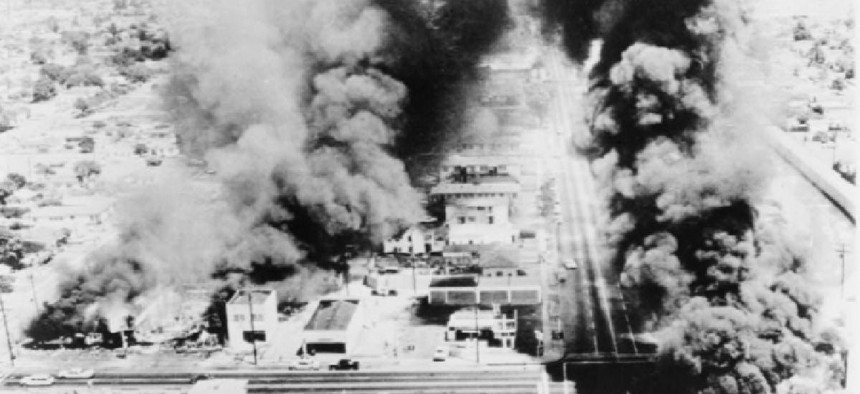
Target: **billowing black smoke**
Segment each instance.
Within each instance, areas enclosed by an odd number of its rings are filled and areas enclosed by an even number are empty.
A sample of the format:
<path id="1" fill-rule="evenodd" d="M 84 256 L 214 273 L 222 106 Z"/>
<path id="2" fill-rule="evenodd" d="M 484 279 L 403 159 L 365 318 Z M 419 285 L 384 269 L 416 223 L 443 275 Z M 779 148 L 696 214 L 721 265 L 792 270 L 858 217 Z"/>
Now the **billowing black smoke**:
<path id="1" fill-rule="evenodd" d="M 368 249 L 424 216 L 418 193 L 412 186 L 407 163 L 403 159 L 421 153 L 437 151 L 457 130 L 471 85 L 477 82 L 476 63 L 508 26 L 508 9 L 505 0 L 454 0 L 438 2 L 371 0 L 259 0 L 239 2 L 220 1 L 169 3 L 163 13 L 177 51 L 171 56 L 172 73 L 164 92 L 166 107 L 174 117 L 180 148 L 187 154 L 205 159 L 221 182 L 219 187 L 207 189 L 181 178 L 154 188 L 118 210 L 123 235 L 106 253 L 90 256 L 94 266 L 63 286 L 64 294 L 75 298 L 60 320 L 86 320 L 109 309 L 131 314 L 156 285 L 203 282 L 213 277 L 235 282 L 269 283 L 285 299 L 304 298 L 329 288 L 331 281 L 324 268 L 339 267 L 344 258 Z M 112 272 L 132 272 L 126 280 Z M 150 279 L 138 284 L 137 276 Z"/>
<path id="2" fill-rule="evenodd" d="M 838 339 L 816 321 L 821 302 L 803 282 L 809 264 L 779 229 L 780 223 L 762 218 L 758 212 L 767 178 L 765 157 L 750 119 L 738 119 L 739 108 L 733 106 L 729 61 L 740 54 L 744 44 L 739 35 L 746 22 L 739 2 L 732 0 L 648 0 L 566 1 L 544 0 L 541 5 L 548 32 L 559 33 L 570 57 L 583 63 L 595 39 L 603 45 L 590 75 L 589 107 L 584 109 L 592 136 L 592 163 L 606 206 L 605 230 L 612 253 L 609 262 L 621 272 L 621 281 L 642 313 L 639 329 L 656 330 L 661 341 L 660 376 L 644 391 L 666 393 L 763 393 L 803 390 L 805 378 L 823 389 L 837 384 L 842 375 Z"/>

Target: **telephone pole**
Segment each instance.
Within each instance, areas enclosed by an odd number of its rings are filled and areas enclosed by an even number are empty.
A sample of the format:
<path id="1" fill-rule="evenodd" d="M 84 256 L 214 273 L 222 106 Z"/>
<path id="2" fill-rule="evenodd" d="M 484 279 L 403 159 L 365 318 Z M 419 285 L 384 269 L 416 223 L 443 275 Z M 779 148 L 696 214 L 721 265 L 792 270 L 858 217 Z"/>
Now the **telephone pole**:
<path id="1" fill-rule="evenodd" d="M 254 323 L 253 305 L 252 292 L 250 289 L 246 289 L 248 297 L 249 313 L 251 333 L 250 338 L 251 336 L 251 341 L 253 349 L 254 363 L 255 367 L 257 364 L 257 356 L 256 337 L 256 333 Z"/>
<path id="2" fill-rule="evenodd" d="M 839 243 L 840 244 L 836 251 L 838 253 L 841 260 L 841 270 L 840 289 L 841 299 L 844 299 L 845 272 L 845 255 L 848 251 L 844 241 Z"/>
<path id="3" fill-rule="evenodd" d="M 8 327 L 7 314 L 6 316 L 5 305 L 2 296 L 2 292 L 0 292 L 0 312 L 2 312 L 3 318 L 4 329 L 6 337 L 7 345 L 9 352 L 10 363 L 14 368 L 14 360 L 15 358 L 11 341 L 10 334 Z"/>

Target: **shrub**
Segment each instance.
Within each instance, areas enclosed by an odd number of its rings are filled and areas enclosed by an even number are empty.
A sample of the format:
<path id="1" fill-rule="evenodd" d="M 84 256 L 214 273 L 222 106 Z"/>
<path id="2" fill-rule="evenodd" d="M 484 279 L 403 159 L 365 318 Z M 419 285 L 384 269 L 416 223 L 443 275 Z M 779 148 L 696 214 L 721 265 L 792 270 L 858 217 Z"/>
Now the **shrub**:
<path id="1" fill-rule="evenodd" d="M 79 182 L 84 183 L 84 181 L 96 175 L 100 174 L 101 170 L 101 166 L 97 163 L 90 160 L 78 161 L 74 166 L 74 172 Z"/>
<path id="2" fill-rule="evenodd" d="M 83 86 L 91 86 L 102 87 L 104 86 L 104 82 L 101 77 L 96 74 L 93 70 L 88 68 L 73 74 L 66 80 L 65 85 L 66 87 Z"/>
<path id="3" fill-rule="evenodd" d="M 43 50 L 36 50 L 32 52 L 31 51 L 30 58 L 31 62 L 36 65 L 43 65 L 47 63 L 47 56 L 44 52 Z"/>
<path id="4" fill-rule="evenodd" d="M 145 82 L 151 78 L 152 72 L 149 68 L 142 64 L 135 64 L 130 66 L 121 68 L 119 72 L 131 82 L 135 83 L 140 82 L 140 83 Z"/>
<path id="5" fill-rule="evenodd" d="M 75 101 L 74 106 L 79 112 L 79 116 L 84 116 L 88 115 L 91 111 L 91 107 L 87 100 L 84 100 L 83 98 L 79 98 Z"/>
<path id="6" fill-rule="evenodd" d="M 84 54 L 87 52 L 89 45 L 89 34 L 81 31 L 75 31 L 73 32 L 64 32 L 62 35 L 62 41 L 67 43 L 79 54 Z"/>
<path id="7" fill-rule="evenodd" d="M 60 84 L 64 84 L 68 78 L 72 75 L 73 71 L 69 68 L 57 64 L 51 63 L 43 66 L 40 70 L 40 74 L 45 77 Z"/>
<path id="8" fill-rule="evenodd" d="M 20 189 L 26 186 L 27 182 L 26 178 L 22 175 L 17 173 L 9 173 L 7 176 L 7 180 L 13 184 L 17 189 Z"/>
<path id="9" fill-rule="evenodd" d="M 95 142 L 93 138 L 89 137 L 85 137 L 80 140 L 80 141 L 78 145 L 80 149 L 81 153 L 92 153 L 94 150 L 95 146 Z"/>
<path id="10" fill-rule="evenodd" d="M 33 89 L 33 102 L 38 102 L 50 100 L 51 98 L 55 97 L 57 93 L 55 85 L 53 81 L 47 78 L 43 77 L 38 80 L 35 85 Z"/>

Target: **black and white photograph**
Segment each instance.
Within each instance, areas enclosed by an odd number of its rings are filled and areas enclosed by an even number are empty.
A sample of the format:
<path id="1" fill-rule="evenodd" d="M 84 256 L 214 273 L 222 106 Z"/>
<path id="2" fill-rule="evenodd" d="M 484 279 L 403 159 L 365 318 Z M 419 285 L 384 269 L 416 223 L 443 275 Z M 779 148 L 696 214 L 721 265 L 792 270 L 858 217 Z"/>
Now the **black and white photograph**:
<path id="1" fill-rule="evenodd" d="M 14 394 L 246 394 L 258 393 L 405 394 L 860 394 L 860 279 L 856 225 L 857 108 L 855 0 L 0 0 L 0 392 Z"/>

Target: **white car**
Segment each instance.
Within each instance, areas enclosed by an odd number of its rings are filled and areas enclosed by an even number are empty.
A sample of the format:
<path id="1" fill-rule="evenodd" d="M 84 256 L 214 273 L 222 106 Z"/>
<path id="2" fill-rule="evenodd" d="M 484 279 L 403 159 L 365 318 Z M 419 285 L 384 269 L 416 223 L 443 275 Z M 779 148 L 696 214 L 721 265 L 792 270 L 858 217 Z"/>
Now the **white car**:
<path id="1" fill-rule="evenodd" d="M 55 379 L 51 376 L 46 374 L 39 374 L 27 376 L 23 378 L 19 382 L 21 386 L 48 386 L 53 385 Z"/>
<path id="2" fill-rule="evenodd" d="M 446 361 L 448 356 L 449 356 L 450 352 L 449 348 L 446 346 L 440 346 L 435 349 L 435 351 L 433 357 L 433 361 Z"/>
<path id="3" fill-rule="evenodd" d="M 573 259 L 567 259 L 563 261 L 563 266 L 567 269 L 573 270 L 578 268 L 578 266 L 577 262 Z"/>
<path id="4" fill-rule="evenodd" d="M 316 371 L 320 370 L 320 363 L 314 359 L 306 358 L 301 358 L 292 361 L 287 368 L 290 370 L 312 370 Z"/>
<path id="5" fill-rule="evenodd" d="M 91 379 L 94 375 L 94 369 L 73 368 L 71 369 L 63 370 L 59 371 L 57 377 L 65 379 Z"/>

